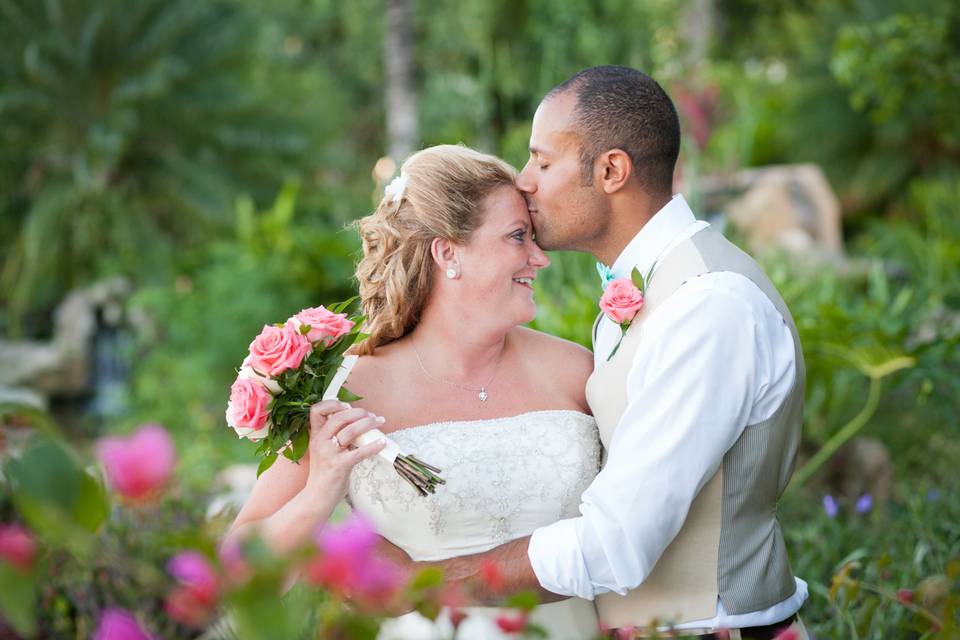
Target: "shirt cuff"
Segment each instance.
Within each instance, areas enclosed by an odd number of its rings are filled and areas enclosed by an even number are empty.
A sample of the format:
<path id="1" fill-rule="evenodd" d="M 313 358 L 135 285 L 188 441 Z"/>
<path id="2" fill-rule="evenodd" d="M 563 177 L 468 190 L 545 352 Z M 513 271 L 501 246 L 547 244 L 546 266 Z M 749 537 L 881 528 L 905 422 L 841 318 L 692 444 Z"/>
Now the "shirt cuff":
<path id="1" fill-rule="evenodd" d="M 558 595 L 573 596 L 588 600 L 594 600 L 594 590 L 583 559 L 576 528 L 576 518 L 571 518 L 537 529 L 532 533 L 528 547 L 528 557 L 534 572 L 543 588 Z"/>

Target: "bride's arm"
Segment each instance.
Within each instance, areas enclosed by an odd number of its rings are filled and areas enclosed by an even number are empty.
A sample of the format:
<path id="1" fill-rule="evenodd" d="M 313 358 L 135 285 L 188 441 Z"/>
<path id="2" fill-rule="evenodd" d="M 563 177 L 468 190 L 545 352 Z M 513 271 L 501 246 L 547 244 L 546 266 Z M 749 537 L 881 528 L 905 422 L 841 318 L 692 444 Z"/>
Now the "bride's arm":
<path id="1" fill-rule="evenodd" d="M 256 532 L 275 553 L 285 553 L 307 542 L 317 526 L 328 519 L 335 506 L 345 495 L 350 472 L 357 463 L 375 455 L 384 447 L 384 440 L 352 449 L 347 448 L 360 435 L 381 425 L 383 420 L 363 409 L 353 409 L 337 401 L 325 401 L 312 406 L 310 416 L 311 431 L 309 449 L 299 463 L 294 463 L 282 456 L 257 481 L 249 497 L 225 537 L 224 545 L 234 543 Z M 332 439 L 336 435 L 343 449 Z"/>

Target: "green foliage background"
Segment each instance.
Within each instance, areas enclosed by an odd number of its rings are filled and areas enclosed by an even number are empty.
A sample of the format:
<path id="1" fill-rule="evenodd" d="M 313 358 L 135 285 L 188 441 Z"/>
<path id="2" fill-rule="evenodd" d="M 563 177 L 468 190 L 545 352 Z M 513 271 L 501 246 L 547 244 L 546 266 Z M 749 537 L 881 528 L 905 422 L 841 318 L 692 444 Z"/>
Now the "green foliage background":
<path id="1" fill-rule="evenodd" d="M 710 96 L 705 143 L 693 144 L 691 113 L 681 108 L 685 131 L 682 160 L 691 201 L 697 202 L 696 175 L 775 163 L 816 162 L 824 168 L 843 205 L 851 268 L 810 270 L 776 258 L 767 265 L 798 321 L 810 370 L 805 447 L 810 456 L 861 412 L 877 366 L 903 356 L 913 365 L 883 376 L 879 401 L 860 433 L 880 438 L 893 453 L 895 493 L 888 510 L 829 519 L 818 506 L 827 487 L 819 476 L 784 502 L 784 519 L 797 573 L 810 581 L 812 596 L 804 615 L 824 637 L 921 637 L 911 612 L 867 592 L 830 600 L 830 578 L 852 556 L 866 575 L 897 588 L 946 574 L 949 560 L 960 556 L 958 400 L 960 396 L 960 187 L 960 7 L 949 0 L 715 0 L 714 31 L 705 58 L 694 58 L 685 35 L 691 4 L 674 0 L 548 3 L 543 0 L 414 0 L 415 62 L 421 144 L 464 142 L 523 165 L 531 117 L 543 92 L 586 65 L 617 63 L 646 69 L 674 95 Z M 263 326 L 305 306 L 348 297 L 358 243 L 347 223 L 370 211 L 379 193 L 371 168 L 385 152 L 383 47 L 385 15 L 383 0 L 209 0 L 1 0 L 0 10 L 0 330 L 7 338 L 49 338 L 52 310 L 67 292 L 109 275 L 125 274 L 136 286 L 127 312 L 145 312 L 153 329 L 135 337 L 126 414 L 96 429 L 123 432 L 144 421 L 160 421 L 174 432 L 180 445 L 184 485 L 200 491 L 230 462 L 252 460 L 252 449 L 231 437 L 222 420 L 227 388 L 249 340 Z M 557 254 L 538 287 L 539 328 L 587 344 L 598 292 L 591 259 Z"/>

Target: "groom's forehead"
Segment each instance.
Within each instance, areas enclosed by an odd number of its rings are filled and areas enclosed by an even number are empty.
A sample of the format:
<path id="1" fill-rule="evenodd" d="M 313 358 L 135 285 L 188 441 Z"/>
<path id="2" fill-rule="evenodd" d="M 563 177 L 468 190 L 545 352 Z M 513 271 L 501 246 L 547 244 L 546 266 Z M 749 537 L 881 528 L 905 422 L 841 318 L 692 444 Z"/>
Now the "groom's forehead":
<path id="1" fill-rule="evenodd" d="M 574 129 L 573 122 L 573 116 L 576 105 L 575 95 L 561 94 L 546 99 L 540 104 L 534 117 L 531 133 L 530 146 L 531 153 L 548 153 L 560 151 L 570 146 L 578 143 L 578 136 Z"/>

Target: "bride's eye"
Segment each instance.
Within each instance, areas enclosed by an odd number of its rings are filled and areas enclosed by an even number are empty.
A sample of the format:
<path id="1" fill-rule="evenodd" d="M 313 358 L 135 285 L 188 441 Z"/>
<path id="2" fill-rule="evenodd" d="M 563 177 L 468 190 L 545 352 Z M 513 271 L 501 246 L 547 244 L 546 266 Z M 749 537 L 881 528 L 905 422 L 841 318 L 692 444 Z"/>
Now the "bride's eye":
<path id="1" fill-rule="evenodd" d="M 515 232 L 510 236 L 514 239 L 522 242 L 523 241 L 526 234 L 527 233 L 523 230 L 519 230 Z"/>

